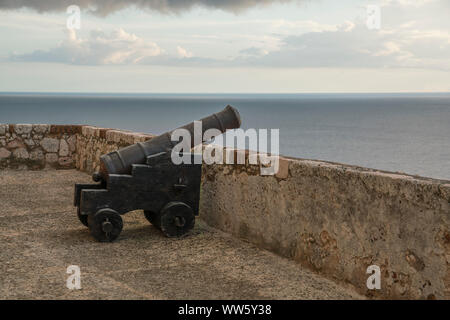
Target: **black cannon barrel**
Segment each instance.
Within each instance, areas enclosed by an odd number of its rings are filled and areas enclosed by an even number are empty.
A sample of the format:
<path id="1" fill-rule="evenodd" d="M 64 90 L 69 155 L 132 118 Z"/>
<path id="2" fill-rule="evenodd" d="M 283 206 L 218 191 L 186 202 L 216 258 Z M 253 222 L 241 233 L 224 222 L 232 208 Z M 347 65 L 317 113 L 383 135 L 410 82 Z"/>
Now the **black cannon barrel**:
<path id="1" fill-rule="evenodd" d="M 138 143 L 102 156 L 100 174 L 102 178 L 107 178 L 109 174 L 127 174 L 131 173 L 132 164 L 141 164 L 145 163 L 148 156 L 162 152 L 170 151 L 178 142 L 171 141 L 172 132 L 176 129 L 153 138 L 146 142 Z M 202 136 L 209 129 L 217 129 L 223 133 L 227 130 L 241 127 L 241 121 L 239 113 L 234 107 L 228 105 L 224 110 L 207 117 L 200 120 L 202 123 Z M 192 139 L 191 146 L 194 146 L 194 122 L 179 128 L 189 130 Z"/>

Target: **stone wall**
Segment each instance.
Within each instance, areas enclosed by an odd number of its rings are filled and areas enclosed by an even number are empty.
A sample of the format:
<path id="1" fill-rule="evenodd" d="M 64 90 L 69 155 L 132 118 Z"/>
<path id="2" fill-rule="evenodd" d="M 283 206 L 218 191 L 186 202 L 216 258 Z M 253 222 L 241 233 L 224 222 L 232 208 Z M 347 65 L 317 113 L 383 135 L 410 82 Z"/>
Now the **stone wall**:
<path id="1" fill-rule="evenodd" d="M 259 169 L 252 166 L 240 166 L 224 165 L 204 166 L 203 171 L 201 206 L 201 216 L 208 224 L 274 252 L 297 261 L 304 266 L 342 283 L 350 283 L 362 293 L 374 297 L 393 298 L 450 299 L 450 182 L 390 173 L 344 165 L 315 161 L 292 159 L 282 159 L 279 174 L 275 176 L 259 176 Z M 368 278 L 367 267 L 377 265 L 381 270 L 381 290 L 368 290 L 366 284 Z"/>
<path id="2" fill-rule="evenodd" d="M 60 169 L 65 168 L 75 168 L 76 146 L 76 134 L 81 131 L 81 126 L 64 126 L 41 124 L 32 125 L 30 124 L 20 124 L 10 125 L 0 124 L 0 168 L 27 169 L 42 169 L 46 167 L 51 167 Z"/>
<path id="3" fill-rule="evenodd" d="M 77 169 L 90 173 L 99 169 L 99 159 L 101 155 L 131 144 L 148 140 L 152 135 L 109 129 L 78 125 L 19 124 L 0 124 L 0 168 L 24 169 L 37 170 L 46 168 L 67 169 Z"/>
<path id="4" fill-rule="evenodd" d="M 343 283 L 351 284 L 368 296 L 384 298 L 450 298 L 450 182 L 391 173 L 345 165 L 316 161 L 281 158 L 279 173 L 275 176 L 259 176 L 259 166 L 219 165 L 203 166 L 200 217 L 210 225 L 291 259 L 319 273 Z M 152 139 L 150 135 L 86 126 L 20 125 L 0 125 L 0 168 L 41 169 L 46 167 L 61 168 L 74 168 L 91 173 L 98 170 L 100 155 L 137 142 Z M 366 286 L 367 275 L 366 270 L 369 265 L 379 265 L 382 274 L 381 291 L 368 290 Z"/>
<path id="5" fill-rule="evenodd" d="M 99 160 L 101 155 L 114 151 L 126 146 L 139 142 L 144 142 L 152 138 L 152 135 L 124 131 L 111 129 L 100 128 L 89 126 L 83 126 L 80 134 L 77 134 L 77 146 L 76 165 L 77 169 L 90 173 L 92 173 L 99 170 Z"/>

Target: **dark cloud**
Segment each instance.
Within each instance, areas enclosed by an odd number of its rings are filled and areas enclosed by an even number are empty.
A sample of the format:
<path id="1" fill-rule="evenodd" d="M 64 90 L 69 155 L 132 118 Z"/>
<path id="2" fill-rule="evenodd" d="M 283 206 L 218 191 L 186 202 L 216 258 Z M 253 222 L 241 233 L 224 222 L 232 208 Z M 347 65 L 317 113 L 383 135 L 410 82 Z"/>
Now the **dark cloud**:
<path id="1" fill-rule="evenodd" d="M 268 5 L 274 3 L 286 3 L 300 0 L 38 0 L 0 0 L 0 9 L 9 9 L 30 8 L 40 12 L 55 11 L 64 11 L 69 5 L 78 5 L 81 9 L 86 9 L 100 15 L 105 15 L 129 7 L 135 7 L 153 10 L 165 13 L 175 12 L 176 13 L 188 10 L 194 7 L 202 7 L 214 9 L 219 9 L 234 12 L 238 12 L 251 7 Z"/>

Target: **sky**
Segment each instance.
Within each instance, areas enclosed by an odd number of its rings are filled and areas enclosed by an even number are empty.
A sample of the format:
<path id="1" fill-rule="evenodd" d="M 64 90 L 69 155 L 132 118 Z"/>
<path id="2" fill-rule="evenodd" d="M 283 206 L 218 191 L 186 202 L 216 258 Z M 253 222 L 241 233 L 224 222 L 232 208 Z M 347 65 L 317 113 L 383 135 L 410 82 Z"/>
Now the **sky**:
<path id="1" fill-rule="evenodd" d="M 442 0 L 186 0 L 0 0 L 0 92 L 39 92 L 216 93 L 397 92 L 450 92 L 450 1 Z M 76 28 L 77 14 L 66 10 L 73 5 L 80 7 L 80 29 Z"/>

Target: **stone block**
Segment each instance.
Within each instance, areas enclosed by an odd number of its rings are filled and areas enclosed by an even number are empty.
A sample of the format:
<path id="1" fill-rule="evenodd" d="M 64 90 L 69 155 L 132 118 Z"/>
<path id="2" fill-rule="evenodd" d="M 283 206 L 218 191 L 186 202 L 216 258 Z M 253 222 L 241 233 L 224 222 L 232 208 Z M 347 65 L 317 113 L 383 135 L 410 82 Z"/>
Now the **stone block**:
<path id="1" fill-rule="evenodd" d="M 25 139 L 24 141 L 26 145 L 31 147 L 34 146 L 35 146 L 35 142 L 31 139 Z"/>
<path id="2" fill-rule="evenodd" d="M 99 129 L 97 127 L 89 126 L 83 126 L 81 130 L 82 131 L 82 135 L 86 137 L 99 137 Z"/>
<path id="3" fill-rule="evenodd" d="M 67 140 L 67 142 L 69 146 L 69 151 L 73 153 L 76 151 L 76 144 L 77 138 L 74 134 L 73 136 L 70 136 Z"/>
<path id="4" fill-rule="evenodd" d="M 13 151 L 13 156 L 18 159 L 29 159 L 29 155 L 28 151 L 24 148 L 18 148 Z"/>
<path id="5" fill-rule="evenodd" d="M 289 176 L 289 162 L 287 159 L 280 157 L 279 158 L 279 169 L 275 176 L 279 179 L 287 179 Z"/>
<path id="6" fill-rule="evenodd" d="M 58 155 L 55 153 L 47 153 L 45 156 L 45 158 L 46 162 L 50 164 L 57 163 L 58 161 Z"/>
<path id="7" fill-rule="evenodd" d="M 18 139 L 17 139 L 10 141 L 7 145 L 7 147 L 10 149 L 20 148 L 24 148 L 25 146 L 23 142 Z"/>
<path id="8" fill-rule="evenodd" d="M 5 148 L 0 148 L 0 159 L 5 159 L 10 157 L 11 153 L 10 151 Z"/>
<path id="9" fill-rule="evenodd" d="M 46 124 L 35 124 L 37 125 L 33 125 L 33 130 L 36 134 L 41 135 L 47 133 L 49 131 L 50 125 Z"/>
<path id="10" fill-rule="evenodd" d="M 14 124 L 14 129 L 16 133 L 16 134 L 21 135 L 26 135 L 30 134 L 33 128 L 34 127 L 30 124 L 16 124 L 15 126 Z"/>
<path id="11" fill-rule="evenodd" d="M 59 144 L 60 144 L 58 139 L 50 138 L 44 138 L 41 142 L 40 144 L 45 151 L 49 152 L 54 153 L 58 152 L 59 148 Z"/>
<path id="12" fill-rule="evenodd" d="M 73 164 L 73 159 L 70 157 L 61 157 L 58 162 L 61 167 L 71 167 Z"/>
<path id="13" fill-rule="evenodd" d="M 70 134 L 70 135 L 74 134 L 78 134 L 82 132 L 82 127 L 84 126 L 78 125 L 51 125 L 50 128 L 50 133 L 53 134 L 60 134 L 58 135 L 65 134 Z"/>
<path id="14" fill-rule="evenodd" d="M 44 152 L 40 149 L 35 149 L 37 150 L 33 150 L 30 154 L 30 159 L 33 160 L 43 160 L 44 158 Z"/>
<path id="15" fill-rule="evenodd" d="M 69 146 L 67 142 L 63 139 L 60 140 L 59 151 L 59 155 L 63 157 L 65 157 L 69 155 Z"/>
<path id="16" fill-rule="evenodd" d="M 9 130 L 8 125 L 4 124 L 0 124 L 0 135 L 5 135 Z"/>

